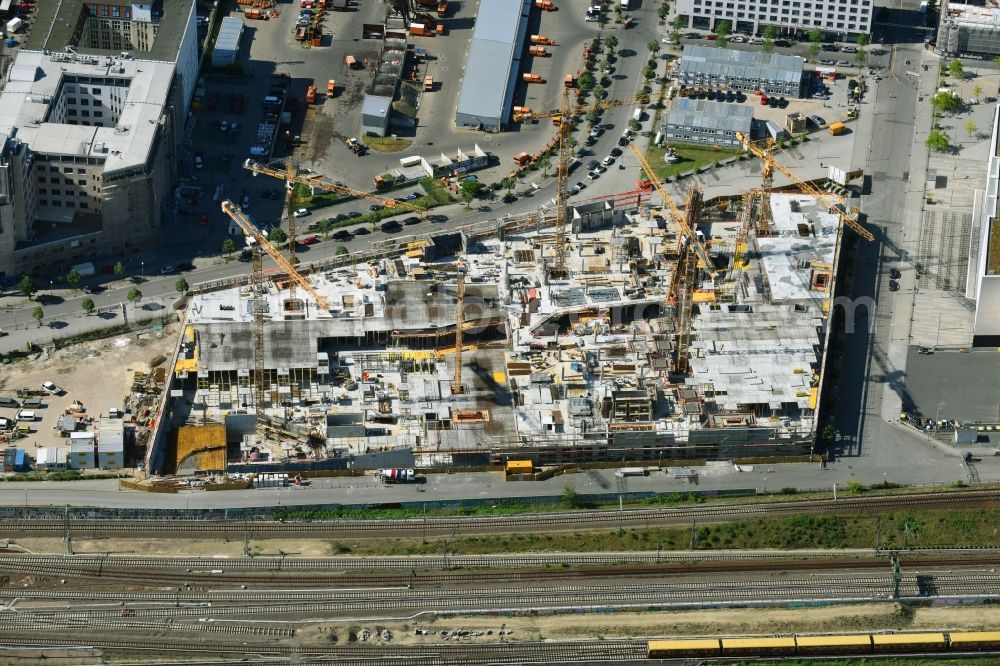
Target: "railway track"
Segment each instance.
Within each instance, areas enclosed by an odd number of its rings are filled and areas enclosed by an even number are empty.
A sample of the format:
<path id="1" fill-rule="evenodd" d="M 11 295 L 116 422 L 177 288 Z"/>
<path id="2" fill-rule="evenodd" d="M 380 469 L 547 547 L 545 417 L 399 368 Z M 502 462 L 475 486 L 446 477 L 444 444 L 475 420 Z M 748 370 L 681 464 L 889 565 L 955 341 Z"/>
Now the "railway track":
<path id="1" fill-rule="evenodd" d="M 106 603 L 116 601 L 128 605 L 130 616 L 136 622 L 145 618 L 167 618 L 178 621 L 194 620 L 203 624 L 207 618 L 223 617 L 252 619 L 257 622 L 303 614 L 356 617 L 410 616 L 416 613 L 461 611 L 487 613 L 515 610 L 548 611 L 604 607 L 646 607 L 667 608 L 675 604 L 742 602 L 781 602 L 815 599 L 831 600 L 890 599 L 894 582 L 889 574 L 872 576 L 816 577 L 797 579 L 688 580 L 671 583 L 611 584 L 596 586 L 540 587 L 490 587 L 444 590 L 380 589 L 362 590 L 319 590 L 304 594 L 300 592 L 212 591 L 197 596 L 193 593 L 139 592 L 108 594 L 87 597 L 85 593 L 51 597 L 49 601 Z M 90 627 L 96 622 L 119 622 L 121 607 L 75 608 L 63 604 L 19 607 L 0 612 L 0 626 L 52 626 L 71 622 Z M 927 587 L 933 587 L 933 596 L 1000 596 L 1000 574 L 974 573 L 902 577 L 899 594 L 904 597 L 928 597 Z M 24 596 L 21 600 L 42 598 Z"/>
<path id="2" fill-rule="evenodd" d="M 413 536 L 452 536 L 472 534 L 546 531 L 675 525 L 689 525 L 693 520 L 705 523 L 800 514 L 861 513 L 914 508 L 964 508 L 974 506 L 993 506 L 1000 503 L 1000 494 L 992 490 L 972 490 L 959 492 L 910 494 L 902 495 L 753 504 L 722 504 L 619 511 L 583 511 L 484 517 L 309 521 L 256 521 L 179 519 L 147 520 L 8 518 L 0 519 L 0 536 L 16 538 L 22 536 L 63 536 L 68 526 L 75 538 L 108 537 L 242 538 L 246 533 L 253 538 L 365 538 Z"/>
<path id="3" fill-rule="evenodd" d="M 646 647 L 645 641 L 589 641 L 539 642 L 443 645 L 389 646 L 379 647 L 359 646 L 301 645 L 292 646 L 276 643 L 217 643 L 198 645 L 179 637 L 174 641 L 152 636 L 144 641 L 97 637 L 85 637 L 78 642 L 69 642 L 65 636 L 50 637 L 41 632 L 8 631 L 0 626 L 0 642 L 10 646 L 89 647 L 108 652 L 132 654 L 169 653 L 281 657 L 309 657 L 311 661 L 329 661 L 341 664 L 374 664 L 413 662 L 429 666 L 467 665 L 472 666 L 511 663 L 543 663 L 563 661 L 570 663 L 585 661 L 612 663 L 646 660 Z"/>

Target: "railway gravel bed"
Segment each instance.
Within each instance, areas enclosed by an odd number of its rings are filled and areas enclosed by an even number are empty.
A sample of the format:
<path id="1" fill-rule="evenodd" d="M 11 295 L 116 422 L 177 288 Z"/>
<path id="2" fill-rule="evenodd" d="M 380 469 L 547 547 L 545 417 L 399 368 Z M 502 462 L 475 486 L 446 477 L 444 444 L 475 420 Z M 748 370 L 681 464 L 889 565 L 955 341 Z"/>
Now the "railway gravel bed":
<path id="1" fill-rule="evenodd" d="M 579 511 L 482 517 L 385 519 L 367 520 L 261 521 L 177 519 L 147 520 L 8 518 L 0 519 L 0 537 L 47 536 L 64 535 L 69 527 L 75 538 L 125 537 L 174 538 L 208 537 L 213 538 L 239 538 L 246 534 L 256 539 L 283 538 L 364 538 L 422 536 L 453 536 L 474 534 L 593 529 L 663 525 L 688 525 L 693 521 L 705 523 L 801 514 L 840 514 L 923 508 L 966 508 L 976 506 L 995 506 L 1000 504 L 1000 496 L 994 490 L 971 490 L 961 492 L 929 493 L 819 500 L 792 501 L 773 503 L 704 505 L 618 511 Z"/>

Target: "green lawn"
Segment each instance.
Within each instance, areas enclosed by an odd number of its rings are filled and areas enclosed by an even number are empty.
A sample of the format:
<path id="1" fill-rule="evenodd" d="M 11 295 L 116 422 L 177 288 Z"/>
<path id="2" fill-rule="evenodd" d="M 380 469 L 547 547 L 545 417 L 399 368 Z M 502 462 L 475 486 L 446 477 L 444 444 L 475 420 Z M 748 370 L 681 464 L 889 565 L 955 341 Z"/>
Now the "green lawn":
<path id="1" fill-rule="evenodd" d="M 646 158 L 661 179 L 673 177 L 681 173 L 693 170 L 731 157 L 740 154 L 740 150 L 696 146 L 680 144 L 673 145 L 677 154 L 681 156 L 683 161 L 669 165 L 663 158 L 666 153 L 666 147 L 651 146 L 646 153 Z"/>
<path id="2" fill-rule="evenodd" d="M 995 544 L 995 535 L 1000 529 L 1000 514 L 978 508 L 963 510 L 937 510 L 851 515 L 787 516 L 770 519 L 756 519 L 695 526 L 695 548 L 708 551 L 723 549 L 832 549 L 873 547 L 876 531 L 882 548 L 961 546 L 990 546 Z M 509 552 L 611 552 L 646 550 L 685 550 L 691 547 L 692 527 L 649 527 L 644 528 L 597 531 L 551 531 L 542 533 L 486 534 L 447 538 L 449 552 L 456 554 L 475 554 Z M 395 555 L 427 555 L 441 552 L 445 540 L 435 538 L 358 539 L 336 545 L 343 551 L 358 555 L 374 554 Z"/>

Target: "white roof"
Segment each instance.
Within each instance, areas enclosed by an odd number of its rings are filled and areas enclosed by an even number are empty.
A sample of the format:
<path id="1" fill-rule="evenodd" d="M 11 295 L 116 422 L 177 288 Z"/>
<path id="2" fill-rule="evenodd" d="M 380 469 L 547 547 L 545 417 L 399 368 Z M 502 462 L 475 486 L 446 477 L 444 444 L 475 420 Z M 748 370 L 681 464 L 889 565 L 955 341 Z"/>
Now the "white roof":
<path id="1" fill-rule="evenodd" d="M 68 452 L 66 448 L 62 447 L 42 447 L 37 449 L 36 460 L 36 465 L 40 466 L 57 464 L 58 465 L 66 465 Z"/>
<path id="2" fill-rule="evenodd" d="M 767 277 L 773 303 L 810 301 L 818 303 L 828 298 L 830 293 L 811 289 L 811 263 L 832 265 L 837 245 L 839 221 L 837 216 L 828 212 L 814 197 L 798 194 L 775 194 L 771 195 L 772 236 L 758 237 L 756 241 L 761 253 L 761 262 Z"/>
<path id="3" fill-rule="evenodd" d="M 28 145 L 33 152 L 105 158 L 105 172 L 141 166 L 146 163 L 167 100 L 174 69 L 173 63 L 108 57 L 82 56 L 74 57 L 64 53 L 45 54 L 40 51 L 18 51 L 8 82 L 0 94 L 0 139 L 13 138 Z M 116 127 L 101 127 L 44 122 L 50 106 L 54 103 L 67 76 L 86 76 L 120 80 L 127 90 Z"/>

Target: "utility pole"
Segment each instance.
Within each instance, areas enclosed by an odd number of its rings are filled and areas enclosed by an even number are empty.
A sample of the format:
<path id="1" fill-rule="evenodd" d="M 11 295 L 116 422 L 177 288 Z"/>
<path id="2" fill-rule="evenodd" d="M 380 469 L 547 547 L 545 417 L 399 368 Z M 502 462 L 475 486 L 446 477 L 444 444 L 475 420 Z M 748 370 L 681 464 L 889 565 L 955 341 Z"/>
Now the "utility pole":
<path id="1" fill-rule="evenodd" d="M 69 516 L 69 505 L 65 505 L 64 519 L 65 529 L 65 549 L 67 555 L 73 555 L 72 539 Z"/>
<path id="2" fill-rule="evenodd" d="M 901 563 L 897 552 L 892 552 L 890 560 L 894 586 L 892 598 L 899 598 L 900 594 L 900 587 L 902 575 L 901 572 Z"/>
<path id="3" fill-rule="evenodd" d="M 244 517 L 244 528 L 243 551 L 243 558 L 247 560 L 250 556 L 249 547 L 249 534 L 248 519 L 246 515 Z"/>

